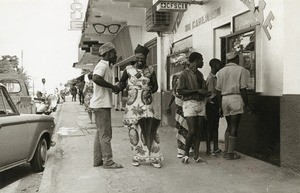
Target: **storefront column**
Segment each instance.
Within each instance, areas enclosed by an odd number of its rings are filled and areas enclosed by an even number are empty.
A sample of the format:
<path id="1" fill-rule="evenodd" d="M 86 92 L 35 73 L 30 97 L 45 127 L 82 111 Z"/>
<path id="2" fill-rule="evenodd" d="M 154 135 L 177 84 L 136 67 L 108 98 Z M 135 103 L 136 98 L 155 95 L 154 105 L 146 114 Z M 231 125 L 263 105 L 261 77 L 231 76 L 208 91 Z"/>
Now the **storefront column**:
<path id="1" fill-rule="evenodd" d="M 161 92 L 162 86 L 162 71 L 163 57 L 164 47 L 163 43 L 164 45 L 163 36 L 161 35 L 159 35 L 157 39 L 157 76 L 158 88 L 158 92 Z"/>

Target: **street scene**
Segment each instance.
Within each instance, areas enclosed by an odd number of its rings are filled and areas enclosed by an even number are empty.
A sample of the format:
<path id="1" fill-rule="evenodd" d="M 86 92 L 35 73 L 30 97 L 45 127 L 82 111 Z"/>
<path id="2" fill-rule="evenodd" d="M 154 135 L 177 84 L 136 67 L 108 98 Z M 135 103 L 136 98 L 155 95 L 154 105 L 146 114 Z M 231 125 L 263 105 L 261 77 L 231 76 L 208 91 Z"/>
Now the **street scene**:
<path id="1" fill-rule="evenodd" d="M 300 63 L 297 57 L 300 40 L 300 26 L 293 21 L 300 16 L 298 0 L 279 1 L 263 0 L 53 0 L 34 1 L 1 0 L 0 5 L 0 22 L 4 27 L 0 33 L 0 193 L 92 193 L 143 192 L 180 193 L 225 192 L 238 193 L 249 192 L 300 193 L 300 129 L 300 88 L 297 84 L 300 80 L 298 73 Z"/>

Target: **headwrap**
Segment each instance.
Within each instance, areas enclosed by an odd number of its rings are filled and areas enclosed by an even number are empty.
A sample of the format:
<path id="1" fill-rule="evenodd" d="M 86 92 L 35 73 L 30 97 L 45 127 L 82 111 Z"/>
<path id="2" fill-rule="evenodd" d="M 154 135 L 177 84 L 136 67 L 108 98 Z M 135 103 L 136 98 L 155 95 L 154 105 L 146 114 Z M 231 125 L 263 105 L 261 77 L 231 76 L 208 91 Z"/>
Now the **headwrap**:
<path id="1" fill-rule="evenodd" d="M 147 47 L 141 46 L 139 43 L 134 51 L 135 55 L 137 53 L 141 53 L 146 56 L 147 56 L 148 52 L 149 54 L 149 49 Z"/>
<path id="2" fill-rule="evenodd" d="M 115 47 L 111 42 L 110 42 L 108 42 L 104 44 L 99 48 L 99 52 L 101 56 L 102 55 L 109 51 L 116 48 Z"/>

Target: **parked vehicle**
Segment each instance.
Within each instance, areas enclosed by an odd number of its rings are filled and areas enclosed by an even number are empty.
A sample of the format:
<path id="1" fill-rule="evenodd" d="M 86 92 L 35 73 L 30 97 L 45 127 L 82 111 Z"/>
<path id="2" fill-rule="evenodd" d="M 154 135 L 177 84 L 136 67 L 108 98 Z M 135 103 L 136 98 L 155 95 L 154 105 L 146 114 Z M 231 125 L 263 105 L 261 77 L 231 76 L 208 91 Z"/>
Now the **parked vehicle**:
<path id="1" fill-rule="evenodd" d="M 38 90 L 37 95 L 38 96 L 34 98 L 35 103 L 36 107 L 36 113 L 39 114 L 44 114 L 48 115 L 56 111 L 58 102 L 59 102 L 59 96 L 56 94 L 50 94 L 46 96 L 45 96 L 40 92 Z"/>
<path id="2" fill-rule="evenodd" d="M 44 170 L 47 159 L 47 150 L 56 143 L 51 140 L 55 127 L 54 118 L 48 115 L 26 114 L 20 114 L 4 85 L 0 83 L 0 172 L 25 163 L 30 163 L 33 171 L 40 172 Z"/>
<path id="3" fill-rule="evenodd" d="M 28 89 L 24 81 L 19 75 L 15 74 L 0 74 L 0 84 L 1 82 L 5 86 L 9 93 L 19 113 L 35 114 L 36 112 L 36 107 L 33 100 L 28 91 Z"/>

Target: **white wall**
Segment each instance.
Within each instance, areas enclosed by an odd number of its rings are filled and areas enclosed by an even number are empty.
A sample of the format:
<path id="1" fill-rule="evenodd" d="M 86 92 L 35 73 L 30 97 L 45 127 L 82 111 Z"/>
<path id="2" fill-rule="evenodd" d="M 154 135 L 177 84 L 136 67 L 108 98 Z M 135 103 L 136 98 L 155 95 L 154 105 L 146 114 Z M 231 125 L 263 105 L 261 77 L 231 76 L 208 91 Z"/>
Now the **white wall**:
<path id="1" fill-rule="evenodd" d="M 284 10 L 284 14 L 283 19 L 284 25 L 283 34 L 284 32 L 283 41 L 283 45 L 282 56 L 283 54 L 284 77 L 283 88 L 284 86 L 283 94 L 300 94 L 300 74 L 299 76 L 300 68 L 300 29 L 299 23 L 300 13 L 299 9 L 300 1 L 296 0 L 285 0 L 283 8 Z"/>
<path id="2" fill-rule="evenodd" d="M 174 41 L 177 41 L 192 34 L 193 42 L 193 46 L 194 50 L 201 53 L 204 59 L 204 66 L 201 70 L 206 78 L 210 70 L 208 63 L 214 56 L 214 29 L 232 21 L 233 17 L 250 9 L 240 0 L 215 0 L 213 1 L 207 1 L 203 6 L 195 5 L 191 5 L 185 13 L 176 34 L 174 34 Z M 284 38 L 283 31 L 284 23 L 283 0 L 278 0 L 274 1 L 270 0 L 265 0 L 266 4 L 264 11 L 264 19 L 266 19 L 271 10 L 276 18 L 271 22 L 273 26 L 269 31 L 271 38 L 269 41 L 261 25 L 257 27 L 259 37 L 257 39 L 257 50 L 256 54 L 257 58 L 257 85 L 258 91 L 264 95 L 279 96 L 283 94 L 283 50 Z M 186 25 L 219 7 L 221 8 L 221 15 L 194 28 L 186 32 L 185 29 Z M 297 5 L 296 0 L 288 0 L 294 4 L 289 6 L 296 10 Z M 285 67 L 285 73 L 291 74 L 291 72 L 296 73 L 294 69 L 288 68 Z M 285 82 L 290 81 L 296 81 L 296 79 L 289 76 L 289 79 L 285 78 Z M 290 90 L 294 87 L 287 83 L 284 84 L 289 87 L 284 90 Z M 296 47 L 300 44 L 295 44 L 295 49 L 294 56 L 297 50 Z M 290 42 L 295 42 L 294 38 L 290 38 Z M 298 68 L 299 68 L 299 65 L 293 65 Z M 254 2 L 258 5 L 258 0 Z M 298 15 L 293 18 L 299 18 Z M 292 35 L 292 30 L 290 30 L 290 34 Z"/>

